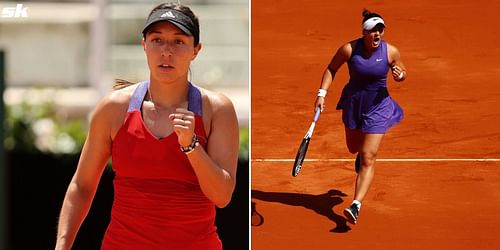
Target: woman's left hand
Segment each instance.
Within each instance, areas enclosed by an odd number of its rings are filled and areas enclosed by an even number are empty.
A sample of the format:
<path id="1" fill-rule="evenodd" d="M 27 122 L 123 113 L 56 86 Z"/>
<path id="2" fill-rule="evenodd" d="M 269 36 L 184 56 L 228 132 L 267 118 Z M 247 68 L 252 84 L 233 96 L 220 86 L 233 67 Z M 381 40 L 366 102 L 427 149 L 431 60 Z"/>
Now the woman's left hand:
<path id="1" fill-rule="evenodd" d="M 169 117 L 172 122 L 174 131 L 177 135 L 179 144 L 182 146 L 186 147 L 190 145 L 192 141 L 194 135 L 195 121 L 195 114 L 187 109 L 181 108 L 177 108 L 174 113 L 170 114 Z"/>
<path id="2" fill-rule="evenodd" d="M 392 71 L 392 75 L 394 79 L 394 80 L 399 81 L 403 80 L 405 76 L 405 72 L 404 71 L 400 66 L 396 65 L 392 65 L 391 67 Z"/>

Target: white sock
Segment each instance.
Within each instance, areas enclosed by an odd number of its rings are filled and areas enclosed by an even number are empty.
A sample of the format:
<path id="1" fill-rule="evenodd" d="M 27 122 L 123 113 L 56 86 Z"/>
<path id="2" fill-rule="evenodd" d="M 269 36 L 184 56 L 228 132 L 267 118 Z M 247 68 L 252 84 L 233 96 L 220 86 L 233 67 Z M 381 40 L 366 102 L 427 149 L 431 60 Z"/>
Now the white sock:
<path id="1" fill-rule="evenodd" d="M 356 204 L 358 208 L 359 211 L 361 207 L 361 202 L 357 200 L 353 200 L 352 204 Z"/>

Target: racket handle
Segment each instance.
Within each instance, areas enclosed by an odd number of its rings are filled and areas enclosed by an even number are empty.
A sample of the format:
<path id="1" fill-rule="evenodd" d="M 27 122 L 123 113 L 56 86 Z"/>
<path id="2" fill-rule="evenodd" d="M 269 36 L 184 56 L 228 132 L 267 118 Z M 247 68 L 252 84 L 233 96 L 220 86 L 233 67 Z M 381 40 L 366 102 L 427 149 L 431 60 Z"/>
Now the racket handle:
<path id="1" fill-rule="evenodd" d="M 319 118 L 321 111 L 322 110 L 318 107 L 317 106 L 313 120 L 313 122 L 317 122 L 317 121 Z"/>

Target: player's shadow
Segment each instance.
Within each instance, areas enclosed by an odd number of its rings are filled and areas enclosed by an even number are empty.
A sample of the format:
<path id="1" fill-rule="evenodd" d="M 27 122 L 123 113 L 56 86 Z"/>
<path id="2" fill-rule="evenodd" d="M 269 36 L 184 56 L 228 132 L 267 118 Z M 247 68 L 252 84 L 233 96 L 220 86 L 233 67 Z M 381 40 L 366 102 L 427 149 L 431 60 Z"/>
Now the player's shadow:
<path id="1" fill-rule="evenodd" d="M 251 198 L 269 202 L 276 202 L 293 206 L 301 206 L 312 210 L 317 213 L 326 217 L 330 220 L 336 223 L 336 227 L 330 230 L 330 232 L 341 233 L 347 232 L 352 229 L 348 226 L 345 218 L 335 213 L 332 208 L 344 202 L 342 197 L 348 196 L 346 194 L 338 190 L 333 189 L 323 194 L 316 195 L 296 193 L 270 192 L 266 192 L 258 190 L 252 190 Z"/>

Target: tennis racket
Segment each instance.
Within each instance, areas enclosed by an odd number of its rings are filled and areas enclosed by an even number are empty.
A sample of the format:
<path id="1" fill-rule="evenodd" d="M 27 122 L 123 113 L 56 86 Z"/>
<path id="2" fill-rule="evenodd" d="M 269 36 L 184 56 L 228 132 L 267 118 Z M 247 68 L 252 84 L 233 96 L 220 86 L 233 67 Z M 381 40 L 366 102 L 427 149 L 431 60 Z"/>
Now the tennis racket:
<path id="1" fill-rule="evenodd" d="M 303 162 L 305 158 L 310 141 L 312 137 L 315 126 L 317 121 L 318 121 L 321 111 L 319 107 L 317 107 L 315 113 L 313 120 L 299 147 L 292 170 L 292 176 L 296 177 L 299 173 L 301 170 Z"/>

